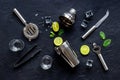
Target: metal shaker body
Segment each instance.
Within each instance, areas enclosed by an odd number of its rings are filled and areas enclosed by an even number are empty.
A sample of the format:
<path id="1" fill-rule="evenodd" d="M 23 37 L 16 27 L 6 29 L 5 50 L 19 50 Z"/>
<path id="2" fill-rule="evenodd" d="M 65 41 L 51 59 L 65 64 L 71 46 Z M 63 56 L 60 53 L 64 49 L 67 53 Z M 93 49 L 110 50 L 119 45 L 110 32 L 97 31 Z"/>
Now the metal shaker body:
<path id="1" fill-rule="evenodd" d="M 69 43 L 67 42 L 69 41 L 65 41 L 61 46 L 57 47 L 55 47 L 56 52 L 63 57 L 68 64 L 73 68 L 79 64 L 79 59 L 78 61 L 77 56 L 73 49 L 71 48 Z"/>
<path id="2" fill-rule="evenodd" d="M 65 27 L 69 27 L 73 25 L 75 23 L 75 19 L 76 11 L 74 8 L 71 8 L 69 12 L 62 13 L 64 14 L 58 18 L 60 19 L 60 20 Z"/>

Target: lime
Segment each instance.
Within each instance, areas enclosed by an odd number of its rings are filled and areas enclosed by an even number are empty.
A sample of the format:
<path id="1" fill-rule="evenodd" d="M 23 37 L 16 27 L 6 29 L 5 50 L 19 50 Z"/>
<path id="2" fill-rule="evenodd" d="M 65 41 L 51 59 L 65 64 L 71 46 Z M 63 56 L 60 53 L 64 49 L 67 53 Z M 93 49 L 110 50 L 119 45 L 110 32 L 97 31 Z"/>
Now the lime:
<path id="1" fill-rule="evenodd" d="M 54 32 L 58 32 L 59 30 L 59 23 L 57 22 L 53 22 L 52 24 L 52 28 Z"/>
<path id="2" fill-rule="evenodd" d="M 63 43 L 63 39 L 60 37 L 56 37 L 54 40 L 54 44 L 55 46 L 59 46 Z"/>
<path id="3" fill-rule="evenodd" d="M 82 45 L 80 49 L 81 54 L 84 55 L 88 55 L 90 51 L 90 50 L 89 46 L 85 45 Z"/>

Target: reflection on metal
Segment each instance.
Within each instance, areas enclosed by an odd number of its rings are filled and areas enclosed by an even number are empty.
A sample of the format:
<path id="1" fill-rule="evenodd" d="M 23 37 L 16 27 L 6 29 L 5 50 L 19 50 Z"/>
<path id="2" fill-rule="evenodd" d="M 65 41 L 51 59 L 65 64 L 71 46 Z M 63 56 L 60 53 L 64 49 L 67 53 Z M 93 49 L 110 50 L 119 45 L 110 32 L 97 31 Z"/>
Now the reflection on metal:
<path id="1" fill-rule="evenodd" d="M 69 12 L 66 12 L 61 16 L 59 18 L 62 23 L 65 27 L 69 27 L 73 25 L 75 23 L 75 19 L 76 11 L 74 8 L 71 8 Z"/>
<path id="2" fill-rule="evenodd" d="M 69 65 L 73 68 L 79 64 L 79 61 L 76 54 L 72 48 L 71 48 L 69 43 L 67 42 L 69 41 L 65 41 L 61 46 L 57 47 L 55 47 L 55 52 L 56 50 L 57 54 L 61 55 Z"/>

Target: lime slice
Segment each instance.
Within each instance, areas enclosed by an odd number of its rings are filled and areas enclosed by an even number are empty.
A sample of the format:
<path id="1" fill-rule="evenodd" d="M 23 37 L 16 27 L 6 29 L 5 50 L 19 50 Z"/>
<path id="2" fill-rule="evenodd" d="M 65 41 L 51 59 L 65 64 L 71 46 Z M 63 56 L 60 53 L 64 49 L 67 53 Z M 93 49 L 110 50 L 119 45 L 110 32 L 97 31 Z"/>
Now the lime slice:
<path id="1" fill-rule="evenodd" d="M 80 49 L 80 53 L 83 55 L 88 55 L 90 51 L 90 50 L 89 46 L 85 45 L 82 45 Z"/>
<path id="2" fill-rule="evenodd" d="M 54 40 L 54 44 L 55 46 L 59 46 L 63 43 L 63 39 L 60 37 L 56 37 Z"/>
<path id="3" fill-rule="evenodd" d="M 57 22 L 53 22 L 52 24 L 52 28 L 54 32 L 58 32 L 59 30 L 59 23 Z"/>

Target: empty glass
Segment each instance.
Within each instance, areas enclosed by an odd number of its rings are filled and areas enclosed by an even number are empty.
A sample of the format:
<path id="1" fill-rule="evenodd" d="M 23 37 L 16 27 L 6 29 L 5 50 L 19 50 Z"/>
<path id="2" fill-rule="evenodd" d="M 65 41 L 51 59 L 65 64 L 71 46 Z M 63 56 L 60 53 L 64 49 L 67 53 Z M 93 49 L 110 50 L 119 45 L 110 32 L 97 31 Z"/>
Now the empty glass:
<path id="1" fill-rule="evenodd" d="M 51 56 L 47 55 L 46 55 L 42 57 L 41 64 L 40 65 L 42 69 L 46 70 L 50 69 L 52 65 L 52 61 L 53 61 Z"/>
<path id="2" fill-rule="evenodd" d="M 20 39 L 14 39 L 9 42 L 9 47 L 11 51 L 16 52 L 23 50 L 24 46 L 24 42 Z"/>

